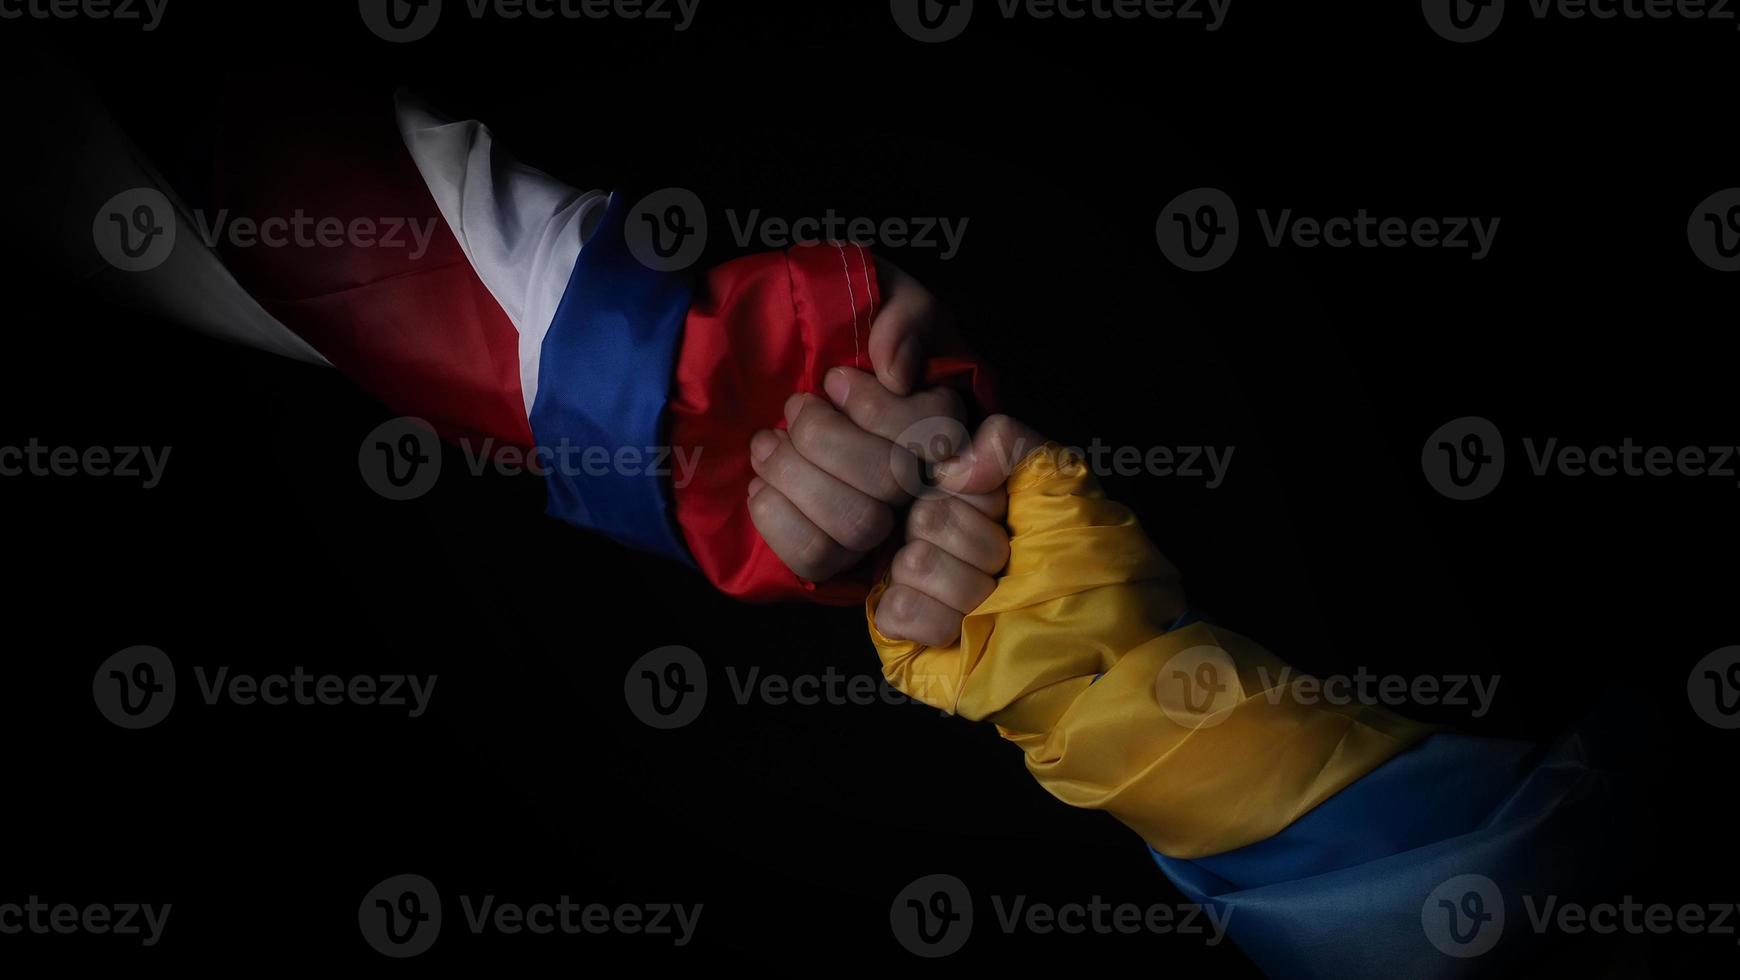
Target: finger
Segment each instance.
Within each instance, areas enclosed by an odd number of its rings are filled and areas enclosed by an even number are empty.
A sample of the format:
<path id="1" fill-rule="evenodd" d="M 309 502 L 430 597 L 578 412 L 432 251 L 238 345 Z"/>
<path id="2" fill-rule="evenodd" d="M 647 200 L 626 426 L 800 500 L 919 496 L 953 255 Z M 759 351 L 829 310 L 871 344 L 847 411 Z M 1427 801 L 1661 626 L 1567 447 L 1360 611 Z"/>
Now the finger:
<path id="1" fill-rule="evenodd" d="M 932 646 L 942 646 L 952 643 L 959 635 L 963 615 L 936 600 L 904 585 L 891 585 L 883 594 L 876 611 L 875 622 L 878 629 L 890 639 L 906 640 Z"/>
<path id="2" fill-rule="evenodd" d="M 840 367 L 829 370 L 824 377 L 824 389 L 830 401 L 857 427 L 914 453 L 926 462 L 936 462 L 960 452 L 967 441 L 964 426 L 965 406 L 960 396 L 950 389 L 936 388 L 906 396 L 895 395 L 874 376 L 851 368 Z"/>
<path id="3" fill-rule="evenodd" d="M 959 500 L 990 519 L 1001 527 L 1007 508 L 1007 495 L 1004 486 L 999 486 L 986 493 L 953 493 L 939 488 L 933 493 L 926 495 L 926 499 L 938 498 Z"/>
<path id="4" fill-rule="evenodd" d="M 778 490 L 816 526 L 836 542 L 852 552 L 867 552 L 882 542 L 893 531 L 893 513 L 888 506 L 832 477 L 798 453 L 787 433 L 764 429 L 751 439 L 751 457 L 754 471 L 773 488 Z"/>
<path id="5" fill-rule="evenodd" d="M 786 401 L 785 412 L 791 441 L 800 455 L 830 475 L 856 490 L 888 504 L 903 504 L 913 496 L 906 488 L 914 486 L 919 477 L 919 464 L 910 452 L 860 428 L 835 409 L 824 399 L 805 394 L 796 394 Z"/>
<path id="6" fill-rule="evenodd" d="M 803 580 L 814 582 L 826 581 L 855 564 L 862 557 L 849 551 L 827 536 L 781 493 L 770 486 L 763 485 L 748 501 L 751 518 L 764 540 L 785 565 Z"/>
<path id="7" fill-rule="evenodd" d="M 972 439 L 971 445 L 957 457 L 938 463 L 934 472 L 940 486 L 954 493 L 985 493 L 1005 483 L 1015 467 L 1032 452 L 1046 443 L 1035 430 L 1005 415 L 995 415 L 986 419 Z"/>
<path id="8" fill-rule="evenodd" d="M 914 541 L 904 545 L 895 556 L 891 576 L 893 583 L 910 587 L 964 614 L 978 607 L 994 591 L 996 583 L 992 577 L 927 541 Z"/>
<path id="9" fill-rule="evenodd" d="M 962 499 L 945 497 L 921 500 L 913 504 L 906 523 L 908 540 L 928 542 L 980 571 L 994 575 L 1004 567 L 1009 555 L 1008 534 L 1002 526 Z"/>
<path id="10" fill-rule="evenodd" d="M 917 280 L 887 261 L 877 257 L 876 264 L 882 302 L 869 332 L 868 351 L 879 382 L 896 395 L 907 395 L 922 381 L 924 361 L 933 353 L 941 336 L 949 329 L 946 311 L 938 300 Z"/>

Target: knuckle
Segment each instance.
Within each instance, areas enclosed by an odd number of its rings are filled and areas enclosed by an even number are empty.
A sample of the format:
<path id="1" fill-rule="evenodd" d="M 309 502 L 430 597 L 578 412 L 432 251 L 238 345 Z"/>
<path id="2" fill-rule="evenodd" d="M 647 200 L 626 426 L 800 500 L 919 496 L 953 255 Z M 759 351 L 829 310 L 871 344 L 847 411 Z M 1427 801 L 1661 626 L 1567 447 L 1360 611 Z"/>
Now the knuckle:
<path id="1" fill-rule="evenodd" d="M 1006 532 L 999 527 L 993 545 L 991 557 L 995 570 L 999 571 L 1007 565 L 1011 555 L 1011 547 L 1010 540 Z"/>
<path id="2" fill-rule="evenodd" d="M 764 474 L 769 483 L 779 486 L 797 486 L 796 478 L 799 473 L 798 467 L 800 457 L 789 440 L 781 440 L 780 444 L 775 450 L 762 464 Z"/>
<path id="3" fill-rule="evenodd" d="M 951 418 L 961 422 L 966 419 L 966 404 L 961 395 L 952 388 L 937 387 L 926 394 L 926 405 L 933 415 Z"/>
<path id="4" fill-rule="evenodd" d="M 877 620 L 880 627 L 887 631 L 891 629 L 903 629 L 910 625 L 916 616 L 917 608 L 917 594 L 909 588 L 901 585 L 892 585 L 884 594 L 877 613 Z"/>
<path id="5" fill-rule="evenodd" d="M 870 384 L 857 384 L 849 392 L 845 404 L 846 413 L 861 429 L 874 430 L 884 425 L 887 412 L 885 402 L 872 389 Z"/>
<path id="6" fill-rule="evenodd" d="M 794 553 L 796 564 L 792 570 L 805 578 L 814 579 L 826 577 L 837 557 L 837 546 L 825 536 L 817 533 L 805 534 L 804 539 L 797 546 Z"/>
<path id="7" fill-rule="evenodd" d="M 767 532 L 773 525 L 778 505 L 777 491 L 769 487 L 749 500 L 749 508 L 752 521 L 765 536 Z"/>
<path id="8" fill-rule="evenodd" d="M 788 433 L 792 443 L 798 451 L 807 457 L 811 455 L 822 440 L 824 433 L 820 430 L 822 425 L 821 413 L 810 406 L 807 410 L 800 412 L 795 420 L 788 425 Z"/>
<path id="9" fill-rule="evenodd" d="M 938 565 L 939 549 L 929 541 L 912 541 L 900 549 L 894 560 L 894 574 L 903 581 L 923 581 Z"/>
<path id="10" fill-rule="evenodd" d="M 853 551 L 869 551 L 884 540 L 892 529 L 892 513 L 886 506 L 870 498 L 854 493 L 853 499 L 843 505 L 840 544 Z"/>
<path id="11" fill-rule="evenodd" d="M 1014 420 L 1009 416 L 1002 414 L 994 414 L 985 419 L 981 427 L 981 434 L 987 439 L 1005 444 L 1014 434 Z"/>
<path id="12" fill-rule="evenodd" d="M 946 534 L 953 520 L 951 510 L 946 500 L 933 498 L 920 500 L 914 503 L 909 513 L 908 526 L 909 534 L 916 538 L 934 541 Z"/>

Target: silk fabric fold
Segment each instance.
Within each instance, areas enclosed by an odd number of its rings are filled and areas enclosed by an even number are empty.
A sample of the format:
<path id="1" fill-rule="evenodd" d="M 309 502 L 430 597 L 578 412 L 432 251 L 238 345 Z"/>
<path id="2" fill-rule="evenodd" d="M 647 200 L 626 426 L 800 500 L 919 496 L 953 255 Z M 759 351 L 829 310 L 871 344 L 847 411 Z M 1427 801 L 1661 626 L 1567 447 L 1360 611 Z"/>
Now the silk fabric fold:
<path id="1" fill-rule="evenodd" d="M 974 720 L 988 720 L 1025 753 L 1029 770 L 1049 792 L 1073 806 L 1105 810 L 1130 826 L 1159 853 L 1182 859 L 1215 854 L 1264 840 L 1432 731 L 1429 727 L 1370 706 L 1325 704 L 1297 693 L 1300 676 L 1255 642 L 1203 622 L 1172 629 L 1187 609 L 1176 569 L 1153 547 L 1129 509 L 1105 498 L 1082 459 L 1053 444 L 1031 453 L 1014 468 L 1008 484 L 1009 563 L 992 596 L 965 618 L 959 640 L 943 648 L 886 638 L 875 626 L 875 610 L 888 582 L 878 585 L 865 602 L 869 627 L 889 682 L 913 698 Z"/>

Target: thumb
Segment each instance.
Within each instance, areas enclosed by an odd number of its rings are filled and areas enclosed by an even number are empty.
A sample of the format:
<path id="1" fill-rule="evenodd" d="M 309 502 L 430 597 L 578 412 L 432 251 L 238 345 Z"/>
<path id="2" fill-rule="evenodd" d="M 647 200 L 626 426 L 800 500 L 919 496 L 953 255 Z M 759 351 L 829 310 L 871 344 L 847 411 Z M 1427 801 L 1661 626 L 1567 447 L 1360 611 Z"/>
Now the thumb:
<path id="1" fill-rule="evenodd" d="M 938 482 L 944 489 L 956 494 L 978 494 L 987 493 L 1003 485 L 1017 465 L 1030 454 L 1044 445 L 1046 440 L 1032 428 L 1006 415 L 993 415 L 985 420 L 973 437 L 971 445 L 959 455 L 936 465 L 935 474 Z"/>
<path id="2" fill-rule="evenodd" d="M 920 282 L 879 256 L 875 260 L 881 295 L 881 307 L 870 327 L 868 351 L 875 374 L 885 388 L 897 395 L 908 395 L 923 381 L 925 363 L 950 329 L 945 308 Z"/>

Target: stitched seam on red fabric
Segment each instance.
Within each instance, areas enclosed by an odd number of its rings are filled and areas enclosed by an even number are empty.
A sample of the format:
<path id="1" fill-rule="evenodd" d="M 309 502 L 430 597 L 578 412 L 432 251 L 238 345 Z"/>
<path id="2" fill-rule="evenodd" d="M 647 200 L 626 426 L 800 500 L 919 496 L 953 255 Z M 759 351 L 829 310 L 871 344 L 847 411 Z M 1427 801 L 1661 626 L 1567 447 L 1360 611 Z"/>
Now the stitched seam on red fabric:
<path id="1" fill-rule="evenodd" d="M 853 342 L 854 350 L 854 368 L 862 370 L 862 359 L 860 353 L 860 337 L 858 319 L 858 311 L 851 279 L 849 263 L 844 245 L 838 242 L 833 242 L 841 259 L 848 295 L 848 307 L 852 317 Z"/>
<path id="2" fill-rule="evenodd" d="M 868 255 L 862 244 L 854 242 L 859 254 L 866 287 L 867 301 L 869 305 L 869 319 L 871 328 L 873 328 L 878 305 L 876 291 L 871 281 L 869 272 L 870 266 Z"/>

